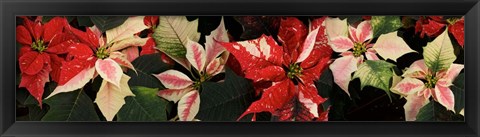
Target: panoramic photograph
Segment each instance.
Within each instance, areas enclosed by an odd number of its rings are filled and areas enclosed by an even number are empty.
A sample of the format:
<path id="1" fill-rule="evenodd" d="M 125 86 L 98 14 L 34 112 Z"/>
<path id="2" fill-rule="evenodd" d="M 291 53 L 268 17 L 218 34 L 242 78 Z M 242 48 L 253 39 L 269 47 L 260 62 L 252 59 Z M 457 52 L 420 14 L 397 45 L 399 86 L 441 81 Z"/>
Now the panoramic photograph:
<path id="1" fill-rule="evenodd" d="M 208 122 L 247 122 L 258 121 L 281 122 L 289 121 L 310 122 L 349 121 L 368 121 L 445 122 L 464 121 L 465 101 L 464 46 L 464 16 L 360 16 L 16 16 L 16 89 L 16 115 L 16 121 L 90 121 L 172 122 L 183 121 Z"/>

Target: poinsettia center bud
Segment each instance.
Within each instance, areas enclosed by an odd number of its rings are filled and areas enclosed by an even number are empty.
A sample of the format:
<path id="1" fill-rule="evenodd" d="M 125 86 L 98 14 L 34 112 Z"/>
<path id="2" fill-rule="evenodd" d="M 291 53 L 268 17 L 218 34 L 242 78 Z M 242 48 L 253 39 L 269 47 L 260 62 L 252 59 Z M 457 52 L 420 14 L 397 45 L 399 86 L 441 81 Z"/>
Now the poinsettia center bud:
<path id="1" fill-rule="evenodd" d="M 203 73 L 199 78 L 195 80 L 193 87 L 198 90 L 199 88 L 200 90 L 201 86 L 202 83 L 211 79 L 211 76 L 205 73 Z"/>
<path id="2" fill-rule="evenodd" d="M 96 57 L 100 59 L 104 59 L 108 57 L 109 57 L 109 53 L 107 52 L 106 48 L 99 48 L 96 53 Z"/>
<path id="3" fill-rule="evenodd" d="M 455 24 L 459 19 L 460 21 L 460 18 L 450 18 L 446 19 L 447 23 L 451 25 Z"/>
<path id="4" fill-rule="evenodd" d="M 362 43 L 356 43 L 354 44 L 353 53 L 355 57 L 358 57 L 367 51 L 366 46 L 366 44 Z"/>
<path id="5" fill-rule="evenodd" d="M 427 83 L 426 81 L 425 86 L 428 88 L 435 88 L 435 86 L 438 80 L 439 79 L 432 75 L 426 75 L 426 79 Z"/>
<path id="6" fill-rule="evenodd" d="M 295 64 L 291 64 L 289 65 L 289 69 L 287 74 L 288 78 L 292 79 L 296 76 L 300 76 L 302 72 L 303 69 L 302 69 L 298 63 L 293 63 Z"/>
<path id="7" fill-rule="evenodd" d="M 39 52 L 42 52 L 47 49 L 47 46 L 45 45 L 43 40 L 39 40 L 37 41 L 32 43 L 31 47 L 34 51 L 35 50 Z"/>
<path id="8" fill-rule="evenodd" d="M 202 82 L 198 81 L 195 81 L 193 85 L 194 89 L 200 89 L 201 85 Z"/>

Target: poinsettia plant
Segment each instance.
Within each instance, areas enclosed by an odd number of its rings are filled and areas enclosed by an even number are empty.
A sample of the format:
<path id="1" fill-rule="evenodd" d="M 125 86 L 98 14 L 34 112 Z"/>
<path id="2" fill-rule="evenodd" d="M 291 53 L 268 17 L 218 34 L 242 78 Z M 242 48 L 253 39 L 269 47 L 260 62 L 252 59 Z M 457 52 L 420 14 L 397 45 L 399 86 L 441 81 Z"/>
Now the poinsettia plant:
<path id="1" fill-rule="evenodd" d="M 350 120 L 417 121 L 453 121 L 464 120 L 464 26 L 464 18 L 455 16 L 311 16 L 287 17 L 275 16 L 94 16 L 18 16 L 16 29 L 18 78 L 17 85 L 17 120 L 48 121 L 327 121 Z"/>
<path id="2" fill-rule="evenodd" d="M 405 78 L 398 82 L 392 89 L 394 92 L 406 97 L 405 112 L 406 120 L 416 120 L 420 109 L 430 102 L 429 98 L 433 96 L 433 100 L 439 103 L 447 109 L 447 110 L 454 111 L 455 102 L 455 98 L 453 93 L 449 87 L 453 85 L 452 83 L 464 67 L 462 64 L 457 64 L 453 63 L 456 58 L 453 52 L 453 47 L 447 33 L 448 30 L 446 30 L 425 47 L 423 55 L 426 58 L 414 62 L 403 74 Z"/>
<path id="3" fill-rule="evenodd" d="M 361 82 L 362 88 L 367 85 L 376 87 L 385 90 L 388 94 L 389 80 L 392 75 L 391 68 L 393 64 L 380 60 L 377 54 L 378 54 L 386 59 L 396 60 L 403 55 L 410 52 L 414 52 L 401 37 L 398 37 L 396 31 L 380 35 L 374 44 L 372 42 L 374 34 L 373 28 L 374 23 L 379 21 L 374 18 L 370 20 L 361 21 L 355 28 L 347 24 L 346 20 L 341 20 L 337 18 L 327 19 L 327 24 L 329 35 L 329 40 L 333 50 L 340 53 L 341 57 L 335 60 L 330 67 L 333 73 L 335 83 L 348 94 L 349 83 L 352 79 L 351 73 L 355 72 L 353 78 L 360 78 Z"/>
<path id="4" fill-rule="evenodd" d="M 58 56 L 67 52 L 66 47 L 73 42 L 72 38 L 64 32 L 65 25 L 67 25 L 67 21 L 65 18 L 57 17 L 44 24 L 38 18 L 33 21 L 26 17 L 23 17 L 23 25 L 17 26 L 16 31 L 17 31 L 16 38 L 17 40 L 22 46 L 19 53 L 19 66 L 22 78 L 19 87 L 25 87 L 29 92 L 37 100 L 39 104 L 42 104 L 42 96 L 44 93 L 44 89 L 45 83 L 50 81 L 50 75 L 53 81 L 59 82 L 60 80 L 61 63 L 64 59 Z"/>
<path id="5" fill-rule="evenodd" d="M 313 82 L 319 78 L 323 70 L 327 66 L 332 52 L 326 41 L 324 22 L 325 18 L 318 19 L 313 21 L 311 26 L 307 28 L 301 21 L 295 18 L 288 18 L 281 20 L 278 39 L 283 43 L 281 47 L 272 37 L 264 35 L 257 39 L 247 41 L 231 43 L 224 43 L 223 46 L 236 57 L 246 78 L 251 79 L 255 82 L 263 82 L 272 86 L 264 87 L 257 87 L 257 90 L 262 93 L 260 100 L 253 102 L 249 108 L 241 116 L 251 113 L 257 113 L 265 111 L 272 113 L 272 115 L 280 117 L 279 120 L 296 120 L 309 121 L 315 118 L 319 118 L 322 120 L 327 119 L 326 114 L 319 113 L 319 105 L 326 100 L 318 95 L 316 88 Z M 255 120 L 255 115 L 252 120 Z"/>
<path id="6" fill-rule="evenodd" d="M 156 76 L 167 89 L 159 91 L 158 95 L 170 101 L 178 102 L 178 119 L 182 121 L 190 121 L 194 119 L 199 110 L 200 102 L 199 94 L 202 83 L 211 80 L 216 75 L 223 71 L 224 71 L 225 59 L 220 56 L 224 51 L 224 50 L 219 43 L 219 41 L 229 42 L 227 33 L 222 20 L 216 30 L 212 31 L 210 35 L 206 37 L 205 50 L 200 44 L 189 39 L 187 39 L 187 44 L 185 45 L 186 53 L 185 58 L 188 60 L 189 66 L 193 66 L 194 69 L 187 68 L 195 79 L 192 80 L 186 75 L 176 70 L 168 70 L 157 75 Z"/>

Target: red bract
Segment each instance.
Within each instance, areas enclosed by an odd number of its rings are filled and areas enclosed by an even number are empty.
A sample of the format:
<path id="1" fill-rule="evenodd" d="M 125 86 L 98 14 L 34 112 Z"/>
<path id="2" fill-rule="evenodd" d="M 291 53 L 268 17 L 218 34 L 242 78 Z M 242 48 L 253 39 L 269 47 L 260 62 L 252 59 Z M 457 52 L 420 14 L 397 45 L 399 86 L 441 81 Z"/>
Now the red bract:
<path id="1" fill-rule="evenodd" d="M 56 55 L 66 53 L 66 47 L 73 42 L 70 36 L 63 33 L 64 27 L 67 23 L 66 18 L 55 17 L 45 24 L 42 24 L 40 20 L 34 22 L 24 17 L 24 24 L 16 27 L 16 41 L 22 45 L 19 55 L 19 64 L 22 75 L 22 80 L 19 87 L 25 87 L 38 102 L 41 107 L 45 83 L 49 81 L 49 74 L 55 82 L 59 80 L 60 64 L 63 59 Z"/>
<path id="2" fill-rule="evenodd" d="M 155 49 L 156 44 L 154 40 L 151 36 L 158 25 L 159 23 L 159 17 L 157 16 L 145 16 L 144 20 L 144 24 L 149 28 L 147 31 L 149 39 L 145 45 L 140 48 L 142 48 L 142 52 L 141 50 L 140 55 L 144 55 L 149 54 L 158 53 Z"/>
<path id="3" fill-rule="evenodd" d="M 79 42 L 70 45 L 68 49 L 68 53 L 67 58 L 62 64 L 62 70 L 60 76 L 60 80 L 58 81 L 58 85 L 63 85 L 65 84 L 82 71 L 86 69 L 91 68 L 95 65 L 97 58 L 94 54 L 94 50 L 93 49 L 97 50 L 100 46 L 100 42 L 104 40 L 98 36 L 102 34 L 99 32 L 93 32 L 96 30 L 87 28 L 85 32 L 81 31 L 70 26 L 67 26 L 67 32 L 76 37 Z"/>
<path id="4" fill-rule="evenodd" d="M 157 16 L 145 16 L 144 21 L 145 25 L 151 29 L 149 30 L 153 30 L 151 31 L 155 30 L 156 27 L 159 23 L 159 17 Z"/>
<path id="5" fill-rule="evenodd" d="M 448 30 L 452 35 L 453 33 L 454 38 L 456 39 L 460 46 L 464 47 L 464 19 L 462 16 L 462 18 L 457 21 L 455 21 L 452 25 L 451 23 L 448 27 L 449 30 Z"/>
<path id="6" fill-rule="evenodd" d="M 453 35 L 459 44 L 459 45 L 463 47 L 464 45 L 464 17 L 463 17 L 459 19 L 452 18 L 444 20 L 443 16 L 429 16 L 427 17 L 420 17 L 418 21 L 416 22 L 415 31 L 416 33 L 420 33 L 420 37 L 423 38 L 425 34 L 430 37 L 435 37 L 439 35 L 440 35 L 442 28 L 446 26 L 448 27 L 448 31 Z"/>
<path id="7" fill-rule="evenodd" d="M 319 104 L 323 103 L 325 99 L 318 95 L 317 90 L 314 84 L 314 80 L 318 80 L 322 72 L 327 66 L 333 51 L 327 44 L 327 39 L 325 35 L 325 27 L 323 24 L 324 18 L 317 19 L 312 21 L 309 34 L 307 28 L 300 20 L 294 18 L 285 18 L 281 23 L 278 36 L 283 46 L 279 46 L 272 37 L 263 35 L 257 39 L 240 42 L 228 43 L 223 43 L 223 46 L 237 59 L 246 78 L 253 80 L 254 84 L 267 82 L 272 83 L 269 87 L 260 88 L 263 92 L 260 100 L 253 102 L 247 110 L 239 117 L 241 118 L 247 114 L 263 112 L 269 112 L 273 115 L 279 117 L 279 120 L 286 121 L 294 120 L 299 121 L 307 121 L 320 117 L 318 112 Z"/>

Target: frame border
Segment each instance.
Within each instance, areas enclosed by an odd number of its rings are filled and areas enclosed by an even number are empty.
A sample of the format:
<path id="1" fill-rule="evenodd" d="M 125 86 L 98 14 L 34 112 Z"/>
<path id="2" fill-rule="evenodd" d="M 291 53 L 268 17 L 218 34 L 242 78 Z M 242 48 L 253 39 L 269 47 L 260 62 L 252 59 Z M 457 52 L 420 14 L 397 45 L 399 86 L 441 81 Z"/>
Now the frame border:
<path id="1" fill-rule="evenodd" d="M 346 0 L 324 0 L 320 1 L 310 0 L 234 0 L 227 1 L 221 0 L 205 0 L 201 1 L 189 0 L 163 0 L 159 1 L 149 0 L 82 0 L 0 0 L 0 41 L 2 45 L 0 49 L 1 55 L 0 70 L 0 136 L 7 136 L 143 136 L 321 136 L 442 136 L 449 137 L 460 136 L 475 137 L 479 135 L 479 103 L 480 97 L 478 93 L 479 65 L 480 30 L 479 23 L 480 5 L 477 0 L 364 0 L 360 1 Z M 332 122 L 320 123 L 308 122 L 304 123 L 288 122 L 179 122 L 175 123 L 167 122 L 32 122 L 15 121 L 15 92 L 16 88 L 14 80 L 16 76 L 15 67 L 15 49 L 15 16 L 20 15 L 219 15 L 227 15 L 465 15 L 466 20 L 465 27 L 466 42 L 465 59 L 466 83 L 466 113 L 465 122 Z"/>

